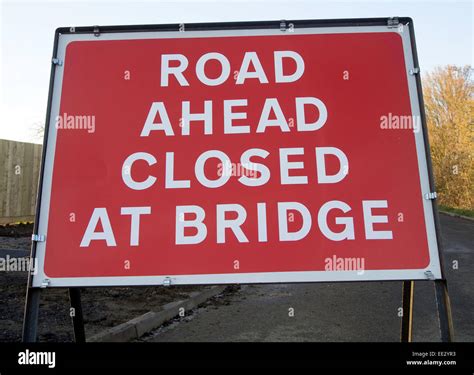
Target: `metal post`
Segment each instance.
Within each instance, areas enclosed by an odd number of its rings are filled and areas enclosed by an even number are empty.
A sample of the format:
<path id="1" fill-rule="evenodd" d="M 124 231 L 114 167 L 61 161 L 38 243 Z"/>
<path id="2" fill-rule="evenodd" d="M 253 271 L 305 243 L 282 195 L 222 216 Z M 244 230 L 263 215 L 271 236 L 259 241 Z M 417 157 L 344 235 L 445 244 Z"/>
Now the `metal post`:
<path id="1" fill-rule="evenodd" d="M 71 308 L 71 317 L 74 331 L 75 343 L 86 343 L 85 332 L 81 300 L 81 294 L 79 288 L 69 288 L 69 293 Z"/>
<path id="2" fill-rule="evenodd" d="M 435 280 L 435 288 L 437 308 L 440 331 L 441 342 L 450 342 L 454 341 L 454 332 L 450 302 L 447 287 L 447 283 L 444 279 L 442 280 Z"/>
<path id="3" fill-rule="evenodd" d="M 403 281 L 402 296 L 402 311 L 401 334 L 400 338 L 401 342 L 412 342 L 413 315 L 414 293 L 414 281 Z"/>
<path id="4" fill-rule="evenodd" d="M 31 343 L 37 341 L 37 334 L 38 320 L 40 297 L 41 289 L 37 288 L 28 287 L 27 290 L 25 308 L 23 326 L 22 341 L 26 343 Z"/>

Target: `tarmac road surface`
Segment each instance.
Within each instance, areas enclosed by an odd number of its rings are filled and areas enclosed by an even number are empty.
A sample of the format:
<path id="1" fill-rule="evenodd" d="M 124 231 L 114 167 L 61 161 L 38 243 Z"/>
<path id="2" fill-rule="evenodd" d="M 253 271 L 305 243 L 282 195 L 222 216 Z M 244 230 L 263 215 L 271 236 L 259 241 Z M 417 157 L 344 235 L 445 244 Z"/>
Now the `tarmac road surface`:
<path id="1" fill-rule="evenodd" d="M 402 282 L 361 282 L 355 283 L 284 284 L 243 286 L 239 290 L 216 301 L 191 312 L 187 317 L 155 331 L 145 340 L 160 342 L 250 341 L 398 341 L 401 321 L 398 315 L 401 304 Z M 441 214 L 440 218 L 445 250 L 446 273 L 452 306 L 456 341 L 474 341 L 474 222 Z M 439 341 L 439 336 L 433 283 L 426 281 L 415 282 L 414 322 L 413 341 Z M 453 269 L 453 261 L 458 261 L 458 269 Z"/>

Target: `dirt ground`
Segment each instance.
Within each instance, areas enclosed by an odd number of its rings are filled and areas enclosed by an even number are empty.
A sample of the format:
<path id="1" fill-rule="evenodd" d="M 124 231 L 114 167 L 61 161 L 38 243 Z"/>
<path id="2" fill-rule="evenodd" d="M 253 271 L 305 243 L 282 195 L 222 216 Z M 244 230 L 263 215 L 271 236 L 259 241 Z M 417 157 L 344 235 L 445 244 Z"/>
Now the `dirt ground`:
<path id="1" fill-rule="evenodd" d="M 122 323 L 147 312 L 159 310 L 166 303 L 187 298 L 192 291 L 200 290 L 205 287 L 177 286 L 173 287 L 95 288 L 81 289 L 83 313 L 85 322 L 86 336 L 91 336 L 105 329 Z M 27 280 L 27 273 L 16 271 L 0 271 L 0 342 L 21 341 L 22 326 Z M 38 333 L 40 342 L 64 342 L 73 341 L 73 334 L 71 320 L 69 313 L 69 297 L 67 289 L 44 289 L 41 298 Z M 7 253 L 12 257 L 17 252 L 23 255 L 30 248 L 32 229 L 32 225 L 22 224 L 18 226 L 0 226 L 0 257 L 5 257 Z"/>
<path id="2" fill-rule="evenodd" d="M 32 232 L 33 228 L 33 224 L 31 223 L 22 223 L 20 224 L 4 225 L 0 225 L 0 236 L 3 237 L 12 237 L 16 238 L 23 237 L 27 237 L 27 238 L 31 237 Z"/>

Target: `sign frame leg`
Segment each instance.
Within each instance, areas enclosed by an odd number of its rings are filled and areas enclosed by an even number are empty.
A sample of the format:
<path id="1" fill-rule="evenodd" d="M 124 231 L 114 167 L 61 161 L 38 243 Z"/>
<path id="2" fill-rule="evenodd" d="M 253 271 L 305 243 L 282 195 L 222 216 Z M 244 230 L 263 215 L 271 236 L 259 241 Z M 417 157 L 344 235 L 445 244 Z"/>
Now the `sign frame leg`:
<path id="1" fill-rule="evenodd" d="M 412 342 L 413 324 L 413 317 L 414 295 L 414 286 L 415 282 L 412 280 L 403 281 L 402 292 L 402 318 L 401 325 L 400 342 Z"/>
<path id="2" fill-rule="evenodd" d="M 23 323 L 22 338 L 22 343 L 32 343 L 37 342 L 38 321 L 41 290 L 40 288 L 36 288 L 28 287 L 27 290 Z"/>
<path id="3" fill-rule="evenodd" d="M 85 343 L 86 341 L 85 331 L 82 308 L 80 288 L 69 288 L 69 294 L 71 309 L 71 316 L 74 333 L 75 343 Z"/>
<path id="4" fill-rule="evenodd" d="M 435 280 L 434 284 L 435 290 L 437 310 L 440 333 L 440 337 L 442 342 L 454 342 L 454 332 L 451 307 L 448 291 L 446 279 L 441 279 L 439 280 Z"/>

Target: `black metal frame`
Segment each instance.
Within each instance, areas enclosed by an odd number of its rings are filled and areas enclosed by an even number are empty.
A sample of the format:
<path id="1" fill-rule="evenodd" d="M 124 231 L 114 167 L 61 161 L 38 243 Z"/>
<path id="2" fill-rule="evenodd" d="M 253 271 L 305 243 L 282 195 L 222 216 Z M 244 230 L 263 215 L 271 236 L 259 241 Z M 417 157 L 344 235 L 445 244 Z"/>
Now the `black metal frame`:
<path id="1" fill-rule="evenodd" d="M 408 27 L 410 35 L 412 53 L 415 67 L 419 67 L 414 31 L 413 20 L 408 17 L 392 17 L 388 18 L 331 19 L 323 20 L 288 20 L 237 22 L 196 23 L 182 24 L 98 26 L 62 27 L 56 29 L 54 41 L 52 58 L 56 58 L 59 36 L 63 34 L 94 34 L 126 32 L 177 31 L 184 26 L 186 31 L 232 30 L 241 29 L 278 29 L 292 24 L 296 28 L 339 27 L 372 26 L 387 26 L 389 21 L 395 21 Z M 453 326 L 447 284 L 444 273 L 443 250 L 440 228 L 439 217 L 436 200 L 432 200 L 432 204 L 442 277 L 442 279 L 434 281 L 440 329 L 440 335 L 443 342 L 453 341 Z M 34 342 L 37 338 L 37 329 L 40 295 L 41 288 L 32 287 L 33 275 L 29 274 L 28 280 L 23 329 L 23 342 Z M 52 64 L 51 69 L 41 167 L 38 189 L 34 229 L 37 234 L 40 211 L 44 169 L 48 139 L 54 81 L 56 65 Z M 411 341 L 412 328 L 414 280 L 403 280 L 403 289 L 402 306 L 403 314 L 401 328 L 401 341 Z M 430 191 L 435 191 L 435 187 L 430 152 L 420 75 L 416 74 L 416 81 L 418 97 L 428 170 Z M 75 316 L 72 318 L 76 342 L 85 342 L 85 337 L 80 294 L 79 288 L 69 288 L 71 307 L 75 309 Z M 30 258 L 34 259 L 36 255 L 36 242 L 32 241 Z"/>
<path id="2" fill-rule="evenodd" d="M 437 203 L 433 198 L 432 205 L 436 235 L 438 247 L 441 274 L 442 278 L 434 281 L 435 291 L 441 338 L 442 342 L 450 342 L 454 341 L 454 331 L 450 301 L 448 292 L 447 281 L 445 277 L 443 251 L 444 253 L 444 247 L 441 235 L 439 213 Z M 425 109 L 421 78 L 417 73 L 416 78 L 417 89 L 425 149 L 429 180 L 430 191 L 435 192 L 435 184 L 432 164 Z M 419 67 L 418 57 L 414 32 L 413 20 L 410 19 L 409 29 L 414 66 Z"/>
<path id="3" fill-rule="evenodd" d="M 23 326 L 23 331 L 22 336 L 23 342 L 35 342 L 37 339 L 37 331 L 40 297 L 40 288 L 32 288 L 33 279 L 33 275 L 31 272 L 28 277 Z M 50 80 L 48 95 L 44 134 L 42 154 L 40 173 L 38 184 L 37 192 L 36 209 L 33 233 L 37 233 L 39 220 L 41 203 L 44 169 L 48 142 L 49 126 L 51 114 L 51 109 L 56 66 L 51 63 Z M 53 49 L 53 54 L 52 59 L 56 56 L 59 37 L 59 33 L 56 29 L 54 40 Z M 30 256 L 30 261 L 36 258 L 36 242 L 32 241 Z"/>

